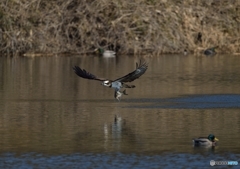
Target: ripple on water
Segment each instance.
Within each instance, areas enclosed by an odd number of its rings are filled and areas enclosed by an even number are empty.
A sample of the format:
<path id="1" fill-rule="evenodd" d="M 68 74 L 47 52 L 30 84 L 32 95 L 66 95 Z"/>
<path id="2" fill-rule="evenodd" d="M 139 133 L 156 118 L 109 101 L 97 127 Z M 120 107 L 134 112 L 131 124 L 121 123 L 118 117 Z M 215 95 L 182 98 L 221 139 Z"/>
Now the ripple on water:
<path id="1" fill-rule="evenodd" d="M 57 169 L 66 168 L 82 168 L 80 169 L 89 168 L 122 168 L 124 169 L 129 168 L 133 169 L 150 168 L 175 168 L 180 165 L 183 168 L 196 168 L 209 167 L 210 160 L 221 161 L 231 160 L 232 161 L 239 160 L 240 154 L 194 154 L 180 153 L 176 154 L 172 153 L 171 154 L 155 155 L 147 155 L 125 154 L 120 153 L 102 154 L 81 154 L 77 153 L 68 155 L 64 155 L 48 156 L 41 154 L 30 153 L 26 154 L 18 155 L 9 153 L 1 155 L 1 159 L 0 168 L 16 168 L 20 169 L 22 168 L 26 169 L 35 168 L 59 168 Z"/>
<path id="2" fill-rule="evenodd" d="M 130 106 L 128 107 L 135 108 L 163 108 L 184 109 L 201 109 L 222 108 L 240 108 L 240 95 L 236 94 L 226 94 L 222 95 L 218 94 L 220 95 L 196 95 L 184 96 L 175 98 L 163 99 L 155 98 L 147 99 L 142 99 L 140 100 L 136 99 L 131 102 L 140 103 L 141 103 L 140 105 L 136 105 Z M 142 103 L 149 103 L 147 104 L 142 105 Z"/>

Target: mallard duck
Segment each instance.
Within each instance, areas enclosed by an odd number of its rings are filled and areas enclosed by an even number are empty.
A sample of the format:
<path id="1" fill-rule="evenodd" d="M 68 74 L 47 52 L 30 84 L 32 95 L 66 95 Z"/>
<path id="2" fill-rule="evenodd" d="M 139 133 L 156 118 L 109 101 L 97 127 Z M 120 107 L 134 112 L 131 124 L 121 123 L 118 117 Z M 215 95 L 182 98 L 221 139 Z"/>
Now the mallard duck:
<path id="1" fill-rule="evenodd" d="M 195 146 L 215 146 L 217 141 L 219 141 L 213 134 L 209 134 L 209 136 L 207 137 L 200 137 L 192 140 Z"/>
<path id="2" fill-rule="evenodd" d="M 97 51 L 101 56 L 106 57 L 115 57 L 116 55 L 115 56 L 116 52 L 109 50 L 105 50 L 102 48 L 98 48 L 94 50 Z"/>
<path id="3" fill-rule="evenodd" d="M 215 49 L 219 47 L 218 46 L 214 46 L 216 47 L 209 48 L 204 51 L 204 54 L 208 56 L 212 56 L 216 54 L 216 53 Z"/>

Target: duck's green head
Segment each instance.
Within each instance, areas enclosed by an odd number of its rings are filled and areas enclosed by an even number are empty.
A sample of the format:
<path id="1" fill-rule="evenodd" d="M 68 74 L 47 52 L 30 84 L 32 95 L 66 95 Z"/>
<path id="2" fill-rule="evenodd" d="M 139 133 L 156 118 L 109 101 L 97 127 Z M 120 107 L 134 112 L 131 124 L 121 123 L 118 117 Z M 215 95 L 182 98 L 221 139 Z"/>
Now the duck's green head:
<path id="1" fill-rule="evenodd" d="M 211 48 L 212 53 L 213 52 L 217 52 L 215 50 L 215 48 Z"/>
<path id="2" fill-rule="evenodd" d="M 209 134 L 208 139 L 213 142 L 219 141 L 213 134 Z"/>
<path id="3" fill-rule="evenodd" d="M 213 47 L 209 50 L 212 50 L 214 52 L 216 51 L 214 50 L 218 48 L 218 46 L 214 46 L 216 47 Z"/>
<path id="4" fill-rule="evenodd" d="M 104 49 L 102 48 L 98 48 L 94 50 L 100 54 L 103 54 L 104 53 Z"/>

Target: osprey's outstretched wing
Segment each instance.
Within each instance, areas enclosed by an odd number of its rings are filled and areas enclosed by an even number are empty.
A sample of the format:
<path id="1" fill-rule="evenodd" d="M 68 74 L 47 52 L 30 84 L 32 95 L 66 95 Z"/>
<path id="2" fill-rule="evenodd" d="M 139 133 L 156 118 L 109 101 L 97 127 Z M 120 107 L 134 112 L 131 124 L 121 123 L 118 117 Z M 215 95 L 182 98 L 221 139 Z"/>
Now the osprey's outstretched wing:
<path id="1" fill-rule="evenodd" d="M 115 80 L 113 81 L 124 82 L 131 82 L 138 78 L 145 73 L 148 67 L 147 63 L 145 62 L 142 63 L 141 59 L 139 65 L 137 62 L 136 65 L 136 70 L 135 70 L 132 72 L 122 77 Z"/>
<path id="2" fill-rule="evenodd" d="M 94 80 L 103 81 L 108 79 L 103 78 L 99 78 L 92 74 L 88 72 L 84 69 L 79 68 L 81 67 L 75 66 L 73 68 L 76 74 L 81 77 L 87 79 Z"/>

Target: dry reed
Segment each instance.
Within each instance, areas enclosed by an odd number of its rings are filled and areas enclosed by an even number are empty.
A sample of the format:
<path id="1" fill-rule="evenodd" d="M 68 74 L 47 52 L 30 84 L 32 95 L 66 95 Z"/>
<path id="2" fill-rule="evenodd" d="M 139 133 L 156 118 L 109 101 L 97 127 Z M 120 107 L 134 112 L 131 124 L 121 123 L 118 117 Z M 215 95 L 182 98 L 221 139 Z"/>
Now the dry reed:
<path id="1" fill-rule="evenodd" d="M 75 53 L 84 54 L 93 52 L 94 49 L 99 46 L 117 51 L 120 54 L 140 54 L 151 53 L 155 54 L 170 53 L 181 53 L 185 49 L 194 53 L 198 53 L 203 49 L 214 46 L 219 45 L 218 52 L 229 53 L 240 53 L 240 0 L 188 0 L 184 1 L 178 0 L 131 0 L 127 1 L 113 0 L 7 0 L 2 0 L 0 3 L 0 51 L 5 54 L 17 53 L 22 54 L 31 52 L 38 53 Z"/>

